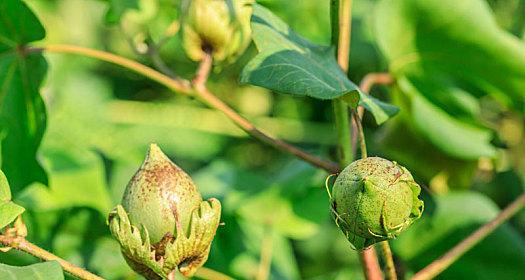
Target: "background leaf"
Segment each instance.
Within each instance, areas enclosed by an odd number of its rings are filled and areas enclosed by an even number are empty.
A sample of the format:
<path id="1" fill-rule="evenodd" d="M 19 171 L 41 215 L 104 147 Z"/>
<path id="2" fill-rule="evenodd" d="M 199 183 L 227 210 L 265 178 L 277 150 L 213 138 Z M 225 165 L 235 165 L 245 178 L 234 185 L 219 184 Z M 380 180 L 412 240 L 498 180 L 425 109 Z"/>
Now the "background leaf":
<path id="1" fill-rule="evenodd" d="M 8 0 L 0 2 L 0 125 L 4 134 L 1 147 L 0 163 L 2 168 L 10 180 L 13 193 L 17 193 L 28 184 L 35 182 L 47 183 L 46 174 L 35 157 L 46 126 L 46 111 L 44 103 L 39 93 L 39 89 L 47 70 L 47 63 L 40 53 L 23 53 L 19 48 L 28 43 L 45 38 L 45 31 L 36 17 L 21 0 Z"/>
<path id="2" fill-rule="evenodd" d="M 5 265 L 0 263 L 0 275 L 2 275 L 2 279 L 9 280 L 32 279 L 60 280 L 65 279 L 61 268 L 58 262 L 51 261 L 49 262 L 38 263 L 31 265 L 21 267 Z"/>
<path id="3" fill-rule="evenodd" d="M 400 87 L 402 92 L 410 96 L 412 117 L 417 127 L 425 137 L 447 154 L 464 159 L 470 159 L 482 156 L 495 156 L 495 151 L 490 142 L 492 138 L 478 109 L 480 105 L 478 98 L 486 95 L 502 103 L 523 111 L 525 96 L 525 43 L 506 32 L 497 25 L 486 2 L 481 0 L 465 0 L 459 4 L 452 0 L 442 1 L 433 0 L 425 1 L 405 0 L 401 1 L 384 1 L 380 2 L 374 15 L 374 35 L 381 50 L 388 60 L 390 71 L 400 80 L 405 81 Z"/>

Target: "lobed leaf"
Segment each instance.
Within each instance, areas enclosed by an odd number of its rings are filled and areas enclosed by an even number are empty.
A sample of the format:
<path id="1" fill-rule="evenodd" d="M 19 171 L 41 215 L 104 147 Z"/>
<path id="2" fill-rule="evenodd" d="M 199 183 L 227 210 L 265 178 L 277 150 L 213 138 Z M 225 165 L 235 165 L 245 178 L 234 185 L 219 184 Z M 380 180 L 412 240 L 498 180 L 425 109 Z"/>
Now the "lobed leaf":
<path id="1" fill-rule="evenodd" d="M 35 182 L 47 183 L 47 178 L 45 172 L 35 157 L 46 126 L 46 111 L 44 103 L 39 93 L 39 89 L 47 70 L 47 64 L 43 56 L 38 53 L 26 53 L 21 49 L 25 44 L 45 38 L 45 30 L 30 9 L 21 0 L 6 0 L 0 2 L 0 134 L 1 148 L 0 161 L 2 169 L 10 179 L 13 190 L 16 193 L 30 183 Z"/>

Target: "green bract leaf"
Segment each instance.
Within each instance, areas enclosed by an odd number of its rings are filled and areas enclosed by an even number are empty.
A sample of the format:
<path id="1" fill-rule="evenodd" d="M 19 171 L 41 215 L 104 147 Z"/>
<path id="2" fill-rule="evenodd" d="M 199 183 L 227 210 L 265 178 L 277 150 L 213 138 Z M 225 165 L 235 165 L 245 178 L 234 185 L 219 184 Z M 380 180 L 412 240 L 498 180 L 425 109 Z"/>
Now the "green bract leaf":
<path id="1" fill-rule="evenodd" d="M 468 192 L 458 192 L 439 196 L 435 196 L 436 210 L 432 215 L 424 217 L 392 243 L 395 253 L 405 261 L 411 270 L 418 271 L 443 254 L 478 228 L 496 216 L 499 210 L 495 204 L 480 193 Z M 525 246 L 518 232 L 509 225 L 503 225 L 469 251 L 440 275 L 439 279 L 488 279 L 516 279 L 516 275 L 525 275 Z"/>
<path id="2" fill-rule="evenodd" d="M 47 63 L 40 53 L 24 53 L 20 47 L 28 43 L 42 39 L 46 32 L 36 17 L 21 0 L 5 0 L 0 2 L 0 127 L 2 131 L 1 152 L 0 156 L 2 168 L 9 178 L 14 192 L 18 192 L 22 188 L 35 181 L 46 183 L 47 179 L 44 171 L 37 161 L 36 156 L 46 125 L 46 113 L 44 103 L 39 93 L 39 88 L 47 70 Z"/>
<path id="3" fill-rule="evenodd" d="M 4 227 L 10 223 L 18 216 L 24 212 L 24 208 L 16 204 L 11 201 L 11 194 L 9 184 L 4 174 L 0 169 L 0 229 L 4 228 Z"/>
<path id="4" fill-rule="evenodd" d="M 319 99 L 333 99 L 348 94 L 357 96 L 353 100 L 360 98 L 363 106 L 372 112 L 378 124 L 382 123 L 390 116 L 395 113 L 391 105 L 385 108 L 385 104 L 365 95 L 359 91 L 358 87 L 348 79 L 335 60 L 333 48 L 317 45 L 310 42 L 292 31 L 289 26 L 267 9 L 255 4 L 252 19 L 252 37 L 260 53 L 248 63 L 241 74 L 241 82 L 263 87 L 285 94 L 313 97 Z"/>
<path id="5" fill-rule="evenodd" d="M 10 280 L 33 279 L 58 280 L 64 280 L 64 275 L 62 269 L 58 262 L 51 261 L 49 262 L 37 263 L 35 264 L 21 267 L 2 264 L 0 262 L 0 274 L 3 280 Z"/>

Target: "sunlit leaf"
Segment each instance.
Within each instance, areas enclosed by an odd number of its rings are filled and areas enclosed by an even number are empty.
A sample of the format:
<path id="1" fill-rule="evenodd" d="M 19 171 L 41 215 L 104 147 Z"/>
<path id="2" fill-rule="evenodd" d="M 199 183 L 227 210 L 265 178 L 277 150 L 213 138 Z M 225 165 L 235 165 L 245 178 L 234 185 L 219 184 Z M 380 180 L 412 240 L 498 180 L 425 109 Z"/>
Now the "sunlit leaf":
<path id="1" fill-rule="evenodd" d="M 30 9 L 21 0 L 6 0 L 0 2 L 0 127 L 2 131 L 0 163 L 3 170 L 9 178 L 13 192 L 16 193 L 28 184 L 35 182 L 47 183 L 46 174 L 35 157 L 46 126 L 46 112 L 44 103 L 39 93 L 39 88 L 47 70 L 47 63 L 40 53 L 25 53 L 20 48 L 28 43 L 43 39 L 45 35 L 45 30 Z"/>
<path id="2" fill-rule="evenodd" d="M 391 110 L 383 108 L 384 103 L 379 103 L 374 99 L 366 97 L 346 76 L 335 60 L 333 48 L 313 44 L 290 29 L 288 25 L 264 7 L 255 4 L 252 19 L 253 39 L 260 53 L 248 63 L 241 74 L 241 82 L 263 87 L 285 94 L 289 94 L 301 96 L 308 96 L 320 99 L 332 99 L 346 95 L 354 95 L 357 99 L 361 98 L 361 103 L 372 112 L 378 124 L 382 123 L 393 114 Z"/>

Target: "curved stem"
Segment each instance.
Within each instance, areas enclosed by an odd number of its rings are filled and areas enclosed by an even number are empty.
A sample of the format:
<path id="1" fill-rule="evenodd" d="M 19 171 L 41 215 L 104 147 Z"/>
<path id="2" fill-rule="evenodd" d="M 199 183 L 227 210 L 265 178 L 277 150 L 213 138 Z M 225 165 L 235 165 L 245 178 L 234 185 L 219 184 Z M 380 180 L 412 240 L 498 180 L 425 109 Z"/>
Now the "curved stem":
<path id="1" fill-rule="evenodd" d="M 196 88 L 198 98 L 204 103 L 210 107 L 217 109 L 225 114 L 229 118 L 239 127 L 251 136 L 277 149 L 291 154 L 313 165 L 323 169 L 330 173 L 336 173 L 340 171 L 339 166 L 332 162 L 321 159 L 279 139 L 274 138 L 259 130 L 256 126 L 240 115 L 236 113 L 233 109 L 226 104 L 205 87 L 203 86 Z"/>
<path id="2" fill-rule="evenodd" d="M 472 248 L 502 224 L 514 215 L 518 213 L 519 210 L 525 206 L 525 194 L 521 194 L 520 196 L 499 213 L 497 217 L 496 217 L 486 224 L 482 226 L 447 252 L 443 256 L 436 260 L 414 275 L 410 280 L 425 280 L 434 278 L 446 269 L 457 260 L 465 253 Z"/>
<path id="3" fill-rule="evenodd" d="M 113 54 L 102 51 L 76 46 L 65 45 L 48 45 L 40 48 L 30 47 L 25 50 L 29 52 L 42 51 L 57 53 L 66 53 L 79 55 L 94 58 L 115 64 L 124 67 L 160 83 L 175 92 L 190 96 L 196 94 L 202 102 L 209 106 L 222 112 L 238 126 L 253 137 L 280 150 L 291 154 L 315 166 L 323 169 L 330 173 L 336 173 L 340 170 L 338 165 L 332 162 L 321 159 L 281 140 L 271 137 L 260 130 L 253 124 L 236 112 L 207 89 L 204 84 L 196 85 L 194 88 L 189 81 L 180 79 L 175 80 L 149 67 L 129 59 Z"/>
<path id="4" fill-rule="evenodd" d="M 173 79 L 149 67 L 130 59 L 125 58 L 111 53 L 78 46 L 58 44 L 52 45 L 54 44 L 39 48 L 28 47 L 27 51 L 41 51 L 57 53 L 64 53 L 75 54 L 89 57 L 112 63 L 124 67 L 153 80 L 165 86 L 171 90 L 182 94 L 189 95 L 192 93 L 191 86 L 188 81 L 185 80 Z"/>
<path id="5" fill-rule="evenodd" d="M 40 259 L 47 261 L 57 261 L 65 271 L 74 276 L 80 279 L 89 280 L 104 280 L 104 279 L 59 257 L 26 240 L 25 238 L 15 236 L 15 237 L 0 235 L 0 242 L 4 245 L 30 254 Z"/>
<path id="6" fill-rule="evenodd" d="M 393 255 L 390 248 L 388 241 L 383 241 L 381 242 L 380 243 L 381 247 L 385 261 L 386 273 L 386 279 L 389 280 L 397 280 L 397 276 L 395 266 L 395 264 L 393 259 Z"/>

